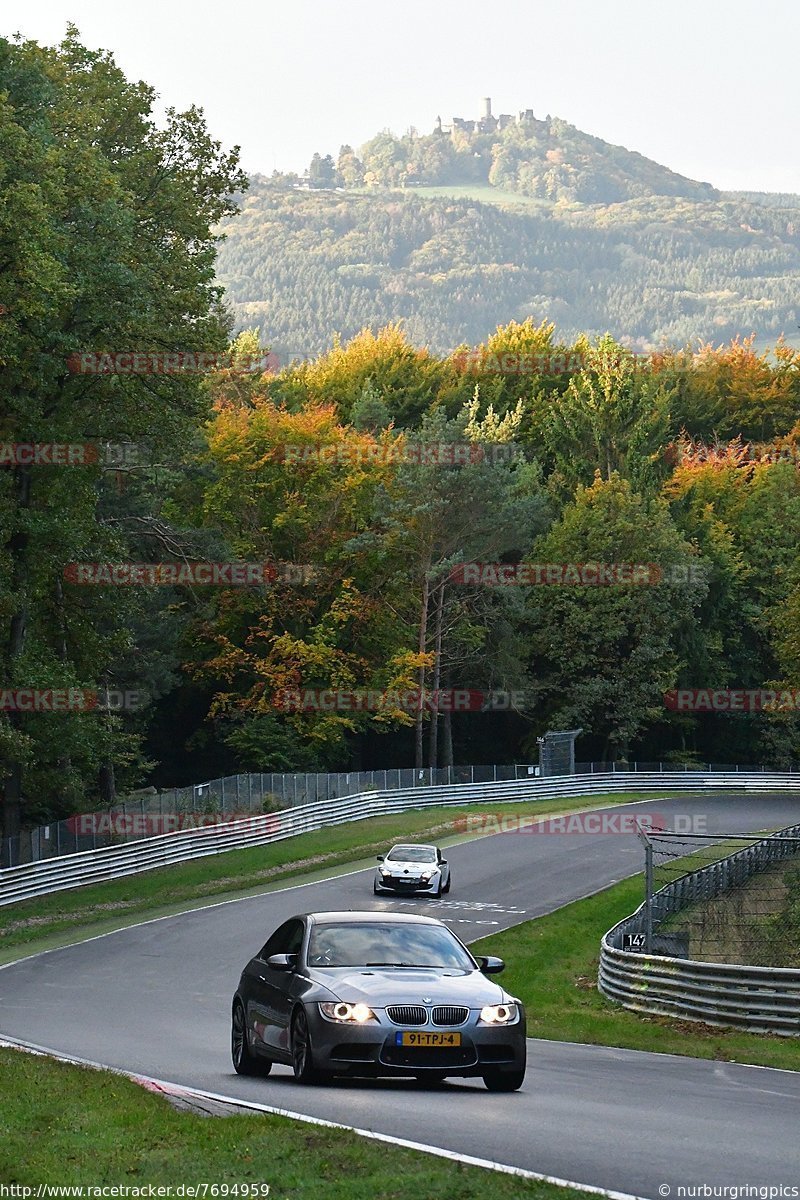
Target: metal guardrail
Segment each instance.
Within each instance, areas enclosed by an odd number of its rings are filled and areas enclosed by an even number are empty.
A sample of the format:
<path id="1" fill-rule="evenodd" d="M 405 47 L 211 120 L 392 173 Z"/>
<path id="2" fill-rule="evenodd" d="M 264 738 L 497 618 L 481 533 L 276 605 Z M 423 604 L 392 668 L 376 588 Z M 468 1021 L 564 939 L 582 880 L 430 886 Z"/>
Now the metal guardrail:
<path id="1" fill-rule="evenodd" d="M 703 789 L 749 791 L 800 790 L 800 776 L 788 774 L 715 774 L 692 772 L 676 775 L 640 772 L 633 775 L 625 773 L 599 774 L 497 783 L 381 791 L 300 806 L 278 813 L 259 815 L 202 828 L 180 831 L 117 846 L 58 857 L 0 870 L 0 906 L 46 894 L 122 877 L 234 849 L 277 842 L 295 835 L 356 820 L 442 805 L 460 807 L 477 802 L 508 803 L 624 792 L 694 790 Z"/>
<path id="2" fill-rule="evenodd" d="M 0 869 L 138 840 L 174 831 L 213 824 L 219 820 L 233 821 L 249 816 L 372 791 L 503 782 L 553 776 L 532 763 L 425 768 L 405 768 L 358 772 L 324 773 L 240 774 L 159 792 L 152 788 L 130 794 L 109 808 L 73 815 L 0 839 Z M 726 773 L 775 773 L 775 767 L 734 764 L 699 763 L 692 765 L 657 762 L 592 762 L 577 763 L 572 774 L 721 772 Z M 800 773 L 800 767 L 785 767 L 782 771 Z"/>
<path id="3" fill-rule="evenodd" d="M 225 851 L 266 844 L 344 822 L 441 805 L 463 806 L 477 802 L 490 804 L 511 803 L 534 799 L 567 798 L 612 792 L 697 790 L 710 787 L 757 791 L 790 790 L 800 793 L 800 774 L 711 774 L 703 772 L 641 773 L 563 776 L 557 779 L 519 780 L 502 784 L 481 784 L 374 792 L 300 806 L 296 808 L 195 829 L 188 829 L 143 840 L 0 870 L 0 906 L 72 888 L 131 875 Z"/>
<path id="4" fill-rule="evenodd" d="M 646 923 L 646 903 L 611 929 L 602 938 L 598 980 L 599 990 L 608 998 L 632 1010 L 742 1028 L 747 1031 L 800 1036 L 800 969 L 716 963 L 622 950 L 625 934 L 644 934 Z M 669 883 L 652 897 L 652 927 L 654 931 L 665 918 L 700 901 L 711 899 L 745 883 L 751 876 L 800 851 L 800 843 L 778 839 L 800 837 L 800 824 L 781 830 L 778 837 L 762 839 L 720 860 Z"/>
<path id="5" fill-rule="evenodd" d="M 501 782 L 533 778 L 540 773 L 535 764 L 459 765 L 440 768 L 405 768 L 376 771 L 328 773 L 259 773 L 228 776 L 184 787 L 158 791 L 152 788 L 127 796 L 108 809 L 79 813 L 0 839 L 0 869 L 142 839 L 163 834 L 285 809 L 369 792 L 437 786 Z"/>

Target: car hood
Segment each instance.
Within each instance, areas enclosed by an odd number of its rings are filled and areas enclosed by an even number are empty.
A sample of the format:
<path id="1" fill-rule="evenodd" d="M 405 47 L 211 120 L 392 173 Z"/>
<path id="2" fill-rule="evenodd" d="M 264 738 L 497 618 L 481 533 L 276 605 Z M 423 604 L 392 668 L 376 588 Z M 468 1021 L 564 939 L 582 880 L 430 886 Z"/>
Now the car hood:
<path id="1" fill-rule="evenodd" d="M 432 871 L 438 869 L 438 864 L 434 862 L 428 862 L 424 863 L 411 861 L 404 861 L 392 859 L 391 861 L 385 861 L 379 865 L 395 873 L 407 871 L 412 874 L 419 874 L 424 871 Z"/>
<path id="2" fill-rule="evenodd" d="M 454 971 L 445 975 L 440 969 L 314 968 L 310 973 L 313 978 L 341 1000 L 351 1003 L 363 1002 L 372 1007 L 382 1007 L 393 1004 L 459 1004 L 474 1008 L 504 1002 L 508 997 L 504 990 L 478 971 Z"/>

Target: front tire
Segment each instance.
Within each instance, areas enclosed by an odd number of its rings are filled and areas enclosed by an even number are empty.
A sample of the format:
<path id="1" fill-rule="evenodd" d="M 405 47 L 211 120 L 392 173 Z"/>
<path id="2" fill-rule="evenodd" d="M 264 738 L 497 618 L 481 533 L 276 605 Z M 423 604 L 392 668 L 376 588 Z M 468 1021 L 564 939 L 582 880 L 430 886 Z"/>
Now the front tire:
<path id="1" fill-rule="evenodd" d="M 518 1090 L 522 1086 L 525 1076 L 525 1069 L 510 1071 L 492 1071 L 484 1073 L 483 1080 L 486 1087 L 490 1092 L 510 1092 Z"/>
<path id="2" fill-rule="evenodd" d="M 234 1068 L 237 1073 L 244 1076 L 266 1076 L 270 1073 L 273 1064 L 270 1060 L 256 1057 L 251 1052 L 248 1045 L 244 1006 L 238 999 L 233 1006 L 231 1032 L 231 1055 Z"/>
<path id="3" fill-rule="evenodd" d="M 448 879 L 446 887 L 442 889 L 445 894 L 449 894 L 451 887 L 451 875 L 448 875 Z"/>
<path id="4" fill-rule="evenodd" d="M 298 1082 L 308 1085 L 318 1083 L 322 1077 L 322 1073 L 315 1067 L 313 1059 L 313 1051 L 307 1017 L 304 1008 L 298 1008 L 292 1021 L 291 1030 L 291 1045 L 292 1065 L 295 1078 Z"/>

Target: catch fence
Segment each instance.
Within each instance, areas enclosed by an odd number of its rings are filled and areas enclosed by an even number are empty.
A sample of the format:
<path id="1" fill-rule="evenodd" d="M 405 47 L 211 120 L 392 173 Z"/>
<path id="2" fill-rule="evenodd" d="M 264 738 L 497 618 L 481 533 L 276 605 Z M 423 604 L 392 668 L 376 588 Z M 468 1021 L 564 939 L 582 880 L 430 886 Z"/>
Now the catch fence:
<path id="1" fill-rule="evenodd" d="M 681 834 L 643 829 L 640 834 L 645 850 L 645 900 L 636 912 L 613 927 L 602 939 L 598 980 L 601 991 L 609 998 L 635 1010 L 745 1028 L 754 1031 L 800 1035 L 800 824 L 767 836 Z"/>

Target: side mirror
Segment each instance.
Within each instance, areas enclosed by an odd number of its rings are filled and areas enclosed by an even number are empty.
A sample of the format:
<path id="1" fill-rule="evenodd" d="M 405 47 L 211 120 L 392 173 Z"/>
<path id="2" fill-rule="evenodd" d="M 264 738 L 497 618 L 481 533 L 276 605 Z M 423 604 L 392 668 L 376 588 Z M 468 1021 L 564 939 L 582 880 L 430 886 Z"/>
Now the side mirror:
<path id="1" fill-rule="evenodd" d="M 487 975 L 500 974 L 505 968 L 505 962 L 501 958 L 492 956 L 481 956 L 477 959 L 481 972 Z"/>
<path id="2" fill-rule="evenodd" d="M 295 968 L 298 954 L 292 953 L 290 954 L 275 954 L 270 956 L 267 960 L 267 966 L 275 970 L 282 971 L 293 971 Z"/>
<path id="3" fill-rule="evenodd" d="M 384 862 L 385 860 L 385 856 L 380 854 L 376 856 L 378 862 Z"/>
<path id="4" fill-rule="evenodd" d="M 442 866 L 447 865 L 447 859 L 443 858 L 439 858 L 439 865 Z"/>

